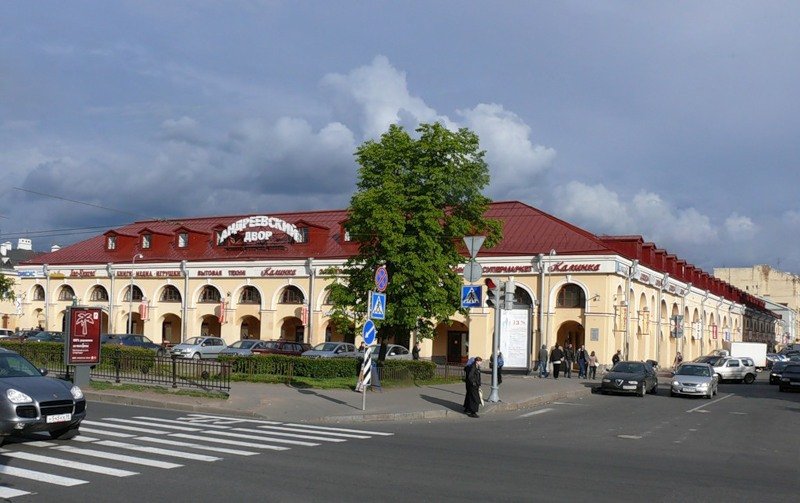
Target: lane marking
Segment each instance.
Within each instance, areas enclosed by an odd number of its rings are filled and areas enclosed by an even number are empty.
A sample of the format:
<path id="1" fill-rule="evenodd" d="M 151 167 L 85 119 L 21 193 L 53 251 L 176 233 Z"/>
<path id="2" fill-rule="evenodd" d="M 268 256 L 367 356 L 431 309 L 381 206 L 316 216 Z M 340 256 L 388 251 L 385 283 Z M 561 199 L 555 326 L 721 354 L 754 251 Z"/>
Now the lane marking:
<path id="1" fill-rule="evenodd" d="M 133 418 L 135 419 L 145 420 L 153 422 L 175 424 L 185 425 L 188 423 L 186 421 L 174 420 L 152 417 L 146 416 L 137 416 Z M 202 423 L 194 423 L 204 428 L 219 429 L 230 429 L 230 426 L 225 426 L 212 424 Z M 157 427 L 162 425 L 158 424 Z"/>
<path id="2" fill-rule="evenodd" d="M 548 412 L 553 410 L 555 409 L 549 408 L 545 408 L 538 410 L 534 411 L 518 416 L 518 418 L 524 418 Z"/>
<path id="3" fill-rule="evenodd" d="M 109 436 L 121 438 L 131 438 L 136 435 L 119 432 L 102 430 L 101 429 L 87 428 L 82 425 L 80 429 L 81 433 L 86 432 Z M 81 438 L 80 437 L 75 438 Z"/>
<path id="4" fill-rule="evenodd" d="M 329 431 L 338 431 L 352 433 L 359 433 L 372 435 L 385 436 L 391 436 L 395 433 L 391 433 L 354 429 L 342 428 L 321 426 L 300 424 L 298 423 L 285 423 L 285 426 L 300 427 L 311 429 L 315 429 Z"/>
<path id="5" fill-rule="evenodd" d="M 637 439 L 637 440 L 642 438 L 642 436 L 638 435 L 618 435 L 617 434 L 618 438 L 625 439 Z"/>
<path id="6" fill-rule="evenodd" d="M 121 429 L 129 431 L 134 431 L 143 433 L 154 434 L 158 434 L 165 435 L 169 433 L 168 431 L 145 428 L 130 426 L 119 424 L 105 423 L 101 422 L 84 420 L 81 424 L 88 424 L 91 426 L 97 426 L 104 427 Z"/>
<path id="7" fill-rule="evenodd" d="M 180 447 L 185 447 L 195 449 L 221 453 L 248 456 L 260 454 L 257 452 L 233 449 L 228 449 L 220 447 L 208 446 L 194 443 L 177 441 L 175 440 L 169 440 L 152 437 L 141 436 L 136 438 L 136 440 Z"/>
<path id="8" fill-rule="evenodd" d="M 7 499 L 13 498 L 19 496 L 30 494 L 30 492 L 14 489 L 2 486 L 0 486 L 0 498 Z"/>
<path id="9" fill-rule="evenodd" d="M 73 441 L 82 442 L 86 443 L 93 442 L 100 440 L 99 438 L 84 436 L 83 434 L 72 439 Z"/>
<path id="10" fill-rule="evenodd" d="M 77 448 L 69 446 L 58 446 L 53 448 L 54 449 L 74 454 L 100 458 L 129 463 L 159 468 L 169 469 L 181 467 L 184 465 L 168 462 L 132 456 L 124 455 L 117 453 Z"/>
<path id="11" fill-rule="evenodd" d="M 260 435 L 249 435 L 231 432 L 206 432 L 210 435 L 217 435 L 229 437 L 263 441 L 269 443 L 274 443 L 303 446 L 309 446 L 311 447 L 320 445 L 319 443 L 303 441 L 301 440 L 293 440 L 281 438 L 276 438 L 265 435 L 268 432 L 262 432 L 254 430 L 248 430 L 257 433 L 265 433 Z M 336 441 L 345 441 L 336 439 Z"/>
<path id="12" fill-rule="evenodd" d="M 9 452 L 3 454 L 6 456 L 36 462 L 60 466 L 77 470 L 87 471 L 117 477 L 125 477 L 140 474 L 137 472 L 107 467 L 100 465 L 79 462 L 66 459 L 40 455 L 26 452 Z"/>
<path id="13" fill-rule="evenodd" d="M 256 433 L 268 436 L 286 437 L 303 439 L 308 440 L 331 442 L 345 442 L 346 439 L 322 437 L 321 436 L 305 435 L 299 434 L 257 430 L 245 428 L 233 428 L 234 431 L 240 431 L 248 433 Z M 207 432 L 210 434 L 217 434 L 222 435 L 228 432 Z M 262 438 L 269 438 L 267 437 L 259 437 Z"/>
<path id="14" fill-rule="evenodd" d="M 686 411 L 687 413 L 691 413 L 699 410 L 714 404 L 731 397 L 736 395 L 732 393 L 713 401 L 704 404 L 694 408 Z M 705 412 L 709 412 L 707 411 L 702 411 Z"/>
<path id="15" fill-rule="evenodd" d="M 283 424 L 281 422 L 264 420 L 246 419 L 212 415 L 193 413 L 178 419 L 193 422 L 199 422 L 199 423 L 211 421 L 215 421 L 215 424 L 233 424 L 247 422 L 260 424 L 275 425 Z"/>
<path id="16" fill-rule="evenodd" d="M 199 440 L 207 442 L 218 443 L 243 447 L 248 447 L 262 449 L 281 451 L 290 449 L 289 447 L 285 447 L 248 442 L 244 442 L 226 439 L 220 439 L 210 438 L 199 435 L 193 435 L 181 433 L 172 433 L 171 437 L 183 438 L 191 440 Z"/>
<path id="17" fill-rule="evenodd" d="M 578 403 L 562 402 L 552 402 L 553 404 L 558 405 L 563 405 L 582 406 L 589 406 L 589 404 Z"/>
<path id="18" fill-rule="evenodd" d="M 25 442 L 24 445 L 30 445 L 36 447 L 51 447 L 59 444 L 50 442 L 42 441 L 34 441 L 32 442 Z"/>
<path id="19" fill-rule="evenodd" d="M 59 476 L 37 471 L 2 465 L 0 465 L 0 474 L 35 480 L 36 481 L 69 487 L 88 483 L 88 481 L 66 477 Z"/>
<path id="20" fill-rule="evenodd" d="M 320 434 L 324 432 L 313 431 L 309 432 L 309 430 L 293 427 L 263 425 L 258 427 L 260 429 L 268 430 L 271 434 L 273 430 L 300 433 L 316 433 Z M 328 436 L 349 438 L 358 439 L 365 439 L 372 438 L 368 435 L 359 435 L 350 433 L 330 432 L 325 432 L 323 433 Z"/>
<path id="21" fill-rule="evenodd" d="M 212 462 L 220 460 L 222 458 L 199 454 L 190 453 L 167 449 L 143 446 L 115 441 L 100 441 L 95 444 L 109 447 L 113 447 L 147 453 L 193 460 L 199 461 Z"/>
<path id="22" fill-rule="evenodd" d="M 730 412 L 730 414 L 739 415 L 746 415 L 749 413 L 743 412 Z"/>
<path id="23" fill-rule="evenodd" d="M 156 426 L 157 428 L 161 428 L 173 430 L 188 431 L 201 431 L 201 429 L 196 427 L 184 426 L 170 425 L 162 424 L 154 425 L 150 422 L 127 419 L 111 418 L 103 418 L 104 421 L 109 421 L 127 424 L 139 425 L 148 426 Z"/>

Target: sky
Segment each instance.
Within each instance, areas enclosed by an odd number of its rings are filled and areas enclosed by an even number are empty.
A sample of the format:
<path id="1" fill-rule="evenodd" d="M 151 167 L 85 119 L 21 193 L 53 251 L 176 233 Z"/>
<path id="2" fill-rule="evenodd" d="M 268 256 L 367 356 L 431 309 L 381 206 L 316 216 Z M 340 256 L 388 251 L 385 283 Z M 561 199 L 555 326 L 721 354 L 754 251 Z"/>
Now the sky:
<path id="1" fill-rule="evenodd" d="M 495 201 L 520 200 L 596 234 L 636 234 L 704 269 L 764 264 L 800 274 L 800 3 L 791 1 L 403 1 L 114 1 L 5 1 L 0 16 L 0 241 L 31 237 L 37 250 L 73 243 L 135 220 L 346 208 L 356 187 L 355 149 L 397 123 L 412 131 L 419 123 L 439 121 L 451 128 L 466 127 L 478 133 L 492 177 L 485 193 Z"/>

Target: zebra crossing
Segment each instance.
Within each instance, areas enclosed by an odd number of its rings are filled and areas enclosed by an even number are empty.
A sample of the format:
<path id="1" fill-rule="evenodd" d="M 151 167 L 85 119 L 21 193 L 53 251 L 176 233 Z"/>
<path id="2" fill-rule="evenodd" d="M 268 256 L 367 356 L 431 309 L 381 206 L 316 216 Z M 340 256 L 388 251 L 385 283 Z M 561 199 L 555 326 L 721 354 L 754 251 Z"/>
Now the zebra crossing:
<path id="1" fill-rule="evenodd" d="M 149 469 L 179 469 L 190 463 L 216 463 L 234 457 L 248 457 L 280 452 L 295 448 L 311 448 L 323 445 L 390 436 L 394 433 L 358 429 L 240 418 L 209 414 L 189 413 L 172 419 L 144 415 L 127 418 L 111 417 L 82 421 L 80 435 L 69 441 L 51 441 L 30 437 L 13 443 L 9 442 L 0 449 L 0 500 L 35 494 L 35 488 L 25 488 L 28 481 L 68 488 L 88 484 L 99 477 L 134 477 Z M 59 468 L 55 474 L 47 469 Z M 21 462 L 26 467 L 17 466 Z"/>

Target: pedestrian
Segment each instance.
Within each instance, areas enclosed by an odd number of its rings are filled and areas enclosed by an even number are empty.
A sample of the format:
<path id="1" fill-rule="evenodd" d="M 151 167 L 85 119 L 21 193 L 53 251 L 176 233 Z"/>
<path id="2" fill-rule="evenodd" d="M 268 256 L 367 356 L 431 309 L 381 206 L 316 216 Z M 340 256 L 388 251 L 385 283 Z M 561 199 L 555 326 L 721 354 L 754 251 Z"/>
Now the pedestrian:
<path id="1" fill-rule="evenodd" d="M 504 360 L 502 352 L 498 352 L 497 365 L 497 381 L 498 385 L 502 383 L 502 369 L 504 365 Z M 494 355 L 490 362 L 493 366 L 495 362 Z"/>
<path id="2" fill-rule="evenodd" d="M 481 404 L 480 385 L 481 387 L 481 377 L 480 366 L 482 359 L 481 357 L 475 357 L 472 361 L 466 368 L 466 380 L 465 378 L 466 391 L 464 403 L 464 412 L 470 417 L 475 418 L 479 417 L 477 413 Z"/>
<path id="3" fill-rule="evenodd" d="M 359 352 L 364 352 L 365 350 L 365 343 L 362 341 L 359 346 L 358 351 Z"/>
<path id="4" fill-rule="evenodd" d="M 558 379 L 559 375 L 559 371 L 564 357 L 564 353 L 562 347 L 555 345 L 550 354 L 550 361 L 552 365 L 553 369 L 553 378 Z"/>
<path id="5" fill-rule="evenodd" d="M 598 360 L 596 355 L 593 350 L 588 358 L 589 377 L 593 380 L 596 379 L 596 373 L 598 365 Z"/>
<path id="6" fill-rule="evenodd" d="M 612 365 L 616 365 L 621 359 L 621 350 L 618 349 L 616 353 L 613 355 L 612 360 Z"/>
<path id="7" fill-rule="evenodd" d="M 412 356 L 413 360 L 419 360 L 420 347 L 420 343 L 416 342 L 412 350 Z"/>
<path id="8" fill-rule="evenodd" d="M 545 344 L 542 344 L 538 354 L 539 376 L 541 378 L 547 378 L 548 374 L 547 370 L 549 358 L 548 357 L 548 351 Z"/>
<path id="9" fill-rule="evenodd" d="M 571 378 L 572 369 L 575 359 L 575 352 L 571 343 L 568 343 L 566 348 L 564 351 L 564 361 L 563 365 L 564 377 Z"/>
<path id="10" fill-rule="evenodd" d="M 581 345 L 577 353 L 577 358 L 579 366 L 579 378 L 587 378 L 587 368 L 588 354 L 586 350 L 584 345 Z"/>
<path id="11" fill-rule="evenodd" d="M 673 362 L 673 370 L 677 370 L 678 366 L 682 363 L 683 358 L 681 352 L 677 352 Z"/>

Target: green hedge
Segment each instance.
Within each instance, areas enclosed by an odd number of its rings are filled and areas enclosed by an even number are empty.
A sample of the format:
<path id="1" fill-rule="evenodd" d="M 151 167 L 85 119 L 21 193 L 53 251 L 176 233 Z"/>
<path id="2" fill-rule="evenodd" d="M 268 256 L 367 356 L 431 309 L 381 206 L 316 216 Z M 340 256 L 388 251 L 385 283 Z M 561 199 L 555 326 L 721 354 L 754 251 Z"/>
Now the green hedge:
<path id="1" fill-rule="evenodd" d="M 39 367 L 53 368 L 64 365 L 64 343 L 52 342 L 35 342 L 1 341 L 0 346 L 17 352 Z M 139 367 L 143 361 L 152 366 L 155 360 L 155 353 L 147 349 L 134 347 L 120 346 L 111 346 L 101 345 L 101 368 L 113 367 L 119 354 L 121 361 L 126 361 L 121 357 L 136 357 Z"/>

